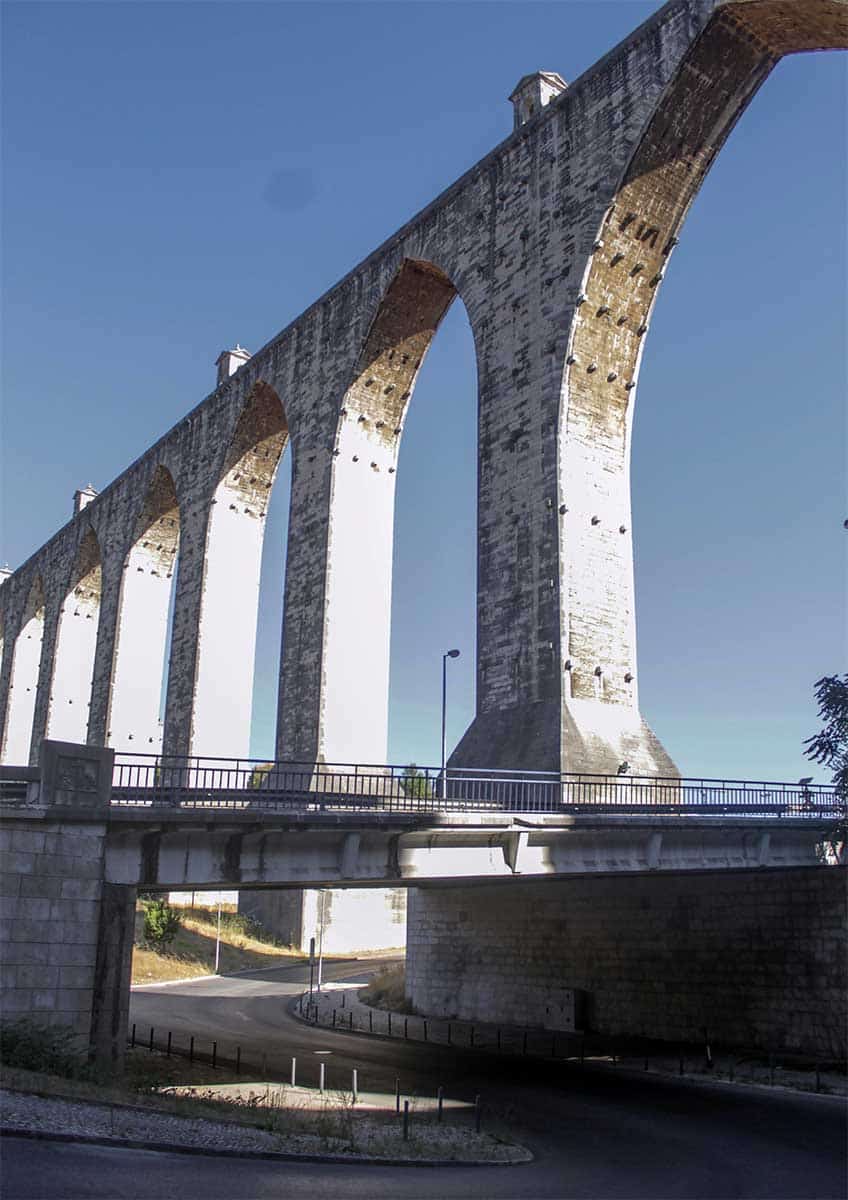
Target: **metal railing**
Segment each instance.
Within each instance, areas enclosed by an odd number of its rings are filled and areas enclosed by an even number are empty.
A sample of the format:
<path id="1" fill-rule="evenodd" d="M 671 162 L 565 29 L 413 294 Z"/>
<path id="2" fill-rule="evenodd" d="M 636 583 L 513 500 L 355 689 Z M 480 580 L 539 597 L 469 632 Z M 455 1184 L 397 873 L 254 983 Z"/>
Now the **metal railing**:
<path id="1" fill-rule="evenodd" d="M 123 807 L 245 809 L 310 812 L 344 811 L 424 814 L 442 812 L 513 812 L 587 815 L 592 813 L 729 815 L 819 817 L 837 816 L 841 808 L 832 788 L 826 786 L 732 780 L 691 779 L 486 770 L 421 768 L 392 765 L 310 763 L 118 753 L 115 760 L 112 802 Z"/>

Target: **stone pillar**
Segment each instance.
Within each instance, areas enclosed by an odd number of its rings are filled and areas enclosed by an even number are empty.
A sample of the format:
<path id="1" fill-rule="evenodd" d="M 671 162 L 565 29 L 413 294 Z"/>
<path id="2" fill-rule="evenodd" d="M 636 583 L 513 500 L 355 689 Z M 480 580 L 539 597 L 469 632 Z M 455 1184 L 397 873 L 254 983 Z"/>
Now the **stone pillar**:
<path id="1" fill-rule="evenodd" d="M 4 824 L 0 834 L 0 861 L 4 916 L 0 930 L 3 977 L 0 999 L 6 1021 L 28 1016 L 44 1024 L 70 1029 L 86 1047 L 91 1039 L 93 1006 L 97 985 L 97 953 L 100 940 L 106 822 L 112 775 L 113 751 L 44 740 L 41 746 L 41 777 L 38 797 L 4 813 Z"/>
<path id="2" fill-rule="evenodd" d="M 136 888 L 105 882 L 102 886 L 98 935 L 96 951 L 90 1034 L 90 1053 L 97 1066 L 106 1074 L 117 1074 L 123 1067 L 127 1037 L 136 901 Z"/>

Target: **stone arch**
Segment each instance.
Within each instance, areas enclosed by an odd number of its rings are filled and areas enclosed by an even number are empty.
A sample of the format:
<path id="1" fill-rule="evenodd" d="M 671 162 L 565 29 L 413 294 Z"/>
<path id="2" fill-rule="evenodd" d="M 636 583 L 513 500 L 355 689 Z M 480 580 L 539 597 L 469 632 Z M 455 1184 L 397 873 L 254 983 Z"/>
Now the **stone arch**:
<path id="1" fill-rule="evenodd" d="M 132 543 L 125 559 L 120 590 L 107 724 L 106 744 L 122 750 L 155 753 L 161 749 L 162 731 L 159 714 L 172 584 L 180 537 L 180 511 L 173 477 L 165 466 L 159 465 L 153 473 L 135 523 Z"/>
<path id="2" fill-rule="evenodd" d="M 848 46 L 848 10 L 841 0 L 734 0 L 718 5 L 661 96 L 607 208 L 588 261 L 570 341 L 563 381 L 560 420 L 559 475 L 561 526 L 561 629 L 567 706 L 598 700 L 638 711 L 630 501 L 630 443 L 636 385 L 650 319 L 667 265 L 689 208 L 723 143 L 762 83 L 784 53 Z M 569 572 L 568 562 L 580 562 L 581 571 Z M 581 728 L 592 728 L 591 718 L 580 718 Z M 615 608 L 615 619 L 603 619 Z"/>
<path id="3" fill-rule="evenodd" d="M 65 596 L 60 610 L 47 721 L 47 737 L 70 742 L 86 743 L 93 671 L 102 592 L 102 562 L 99 542 L 93 529 L 89 526 L 79 544 Z"/>
<path id="4" fill-rule="evenodd" d="M 290 433 L 281 400 L 271 385 L 257 381 L 246 400 L 223 460 L 208 517 L 201 604 L 197 640 L 197 653 L 190 754 L 220 755 L 223 748 L 230 757 L 248 757 L 249 751 L 261 564 L 267 508 L 276 473 Z"/>
<path id="5" fill-rule="evenodd" d="M 32 582 L 22 616 L 20 629 L 14 643 L 7 706 L 6 724 L 3 745 L 2 762 L 16 765 L 29 764 L 39 674 L 42 654 L 45 620 L 45 593 L 41 575 L 36 575 Z"/>
<path id="6" fill-rule="evenodd" d="M 400 266 L 380 302 L 342 404 L 335 442 L 325 606 L 326 641 L 321 705 L 323 733 L 321 751 L 328 762 L 385 762 L 387 753 L 388 701 L 395 481 L 403 422 L 424 357 L 457 291 L 445 274 L 431 263 L 405 259 Z"/>

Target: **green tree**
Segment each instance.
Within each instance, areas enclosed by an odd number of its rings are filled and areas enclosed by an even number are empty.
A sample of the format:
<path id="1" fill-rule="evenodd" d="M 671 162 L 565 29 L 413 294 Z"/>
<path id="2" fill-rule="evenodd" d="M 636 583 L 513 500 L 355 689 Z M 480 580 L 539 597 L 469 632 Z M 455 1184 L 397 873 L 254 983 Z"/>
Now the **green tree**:
<path id="1" fill-rule="evenodd" d="M 814 686 L 819 718 L 824 725 L 820 732 L 804 740 L 805 756 L 830 770 L 839 810 L 839 822 L 827 839 L 833 844 L 848 841 L 848 674 L 841 676 L 824 676 Z"/>
<path id="2" fill-rule="evenodd" d="M 162 898 L 157 898 L 143 902 L 144 920 L 144 937 L 147 942 L 158 947 L 166 946 L 172 942 L 181 927 L 181 917 L 177 910 L 171 907 L 167 900 Z"/>
<path id="3" fill-rule="evenodd" d="M 420 771 L 416 764 L 412 763 L 405 767 L 401 782 L 404 793 L 409 797 L 424 798 L 430 798 L 433 794 L 432 784 L 425 774 Z"/>

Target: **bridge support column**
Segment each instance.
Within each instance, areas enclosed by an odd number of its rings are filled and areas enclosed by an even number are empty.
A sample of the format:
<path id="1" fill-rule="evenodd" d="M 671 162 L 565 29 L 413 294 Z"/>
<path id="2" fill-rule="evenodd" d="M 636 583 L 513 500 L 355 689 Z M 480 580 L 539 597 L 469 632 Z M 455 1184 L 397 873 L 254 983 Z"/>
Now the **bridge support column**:
<path id="1" fill-rule="evenodd" d="M 136 888 L 104 882 L 102 889 L 94 978 L 90 1035 L 90 1053 L 99 1068 L 107 1074 L 118 1073 L 123 1067 L 127 1037 L 136 901 Z"/>

